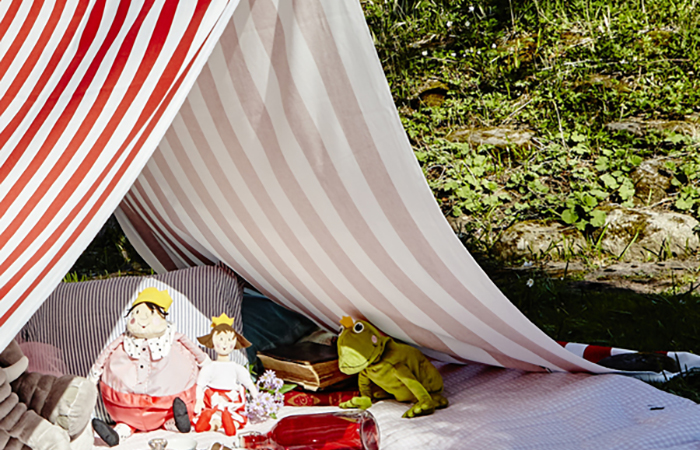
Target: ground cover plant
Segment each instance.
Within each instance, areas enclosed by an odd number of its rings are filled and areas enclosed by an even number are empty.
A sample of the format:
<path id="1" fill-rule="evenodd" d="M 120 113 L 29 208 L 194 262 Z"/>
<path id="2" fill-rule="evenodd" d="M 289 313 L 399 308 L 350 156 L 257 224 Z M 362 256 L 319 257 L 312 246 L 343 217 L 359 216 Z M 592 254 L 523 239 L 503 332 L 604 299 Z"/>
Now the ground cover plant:
<path id="1" fill-rule="evenodd" d="M 628 207 L 683 213 L 700 220 L 700 81 L 700 3 L 696 0 L 635 0 L 631 1 L 565 0 L 362 0 L 362 4 L 401 119 L 423 171 L 446 217 L 454 221 L 461 240 L 505 294 L 527 317 L 554 339 L 651 351 L 663 350 L 698 351 L 698 270 L 687 272 L 659 292 L 641 292 L 583 280 L 583 274 L 569 269 L 555 275 L 544 267 L 548 254 L 540 261 L 498 261 L 493 249 L 504 229 L 524 220 L 551 221 L 583 234 L 590 245 L 566 255 L 566 261 L 582 260 L 585 267 L 598 266 L 610 258 L 598 246 L 606 230 L 605 221 L 612 208 Z M 66 279 L 72 281 L 114 274 L 150 274 L 112 219 L 83 255 Z M 700 402 L 700 375 L 687 372 L 661 388 Z M 646 165 L 653 165 L 667 182 L 651 188 L 641 184 L 635 174 Z M 665 262 L 673 255 L 660 253 L 654 259 Z"/>
<path id="2" fill-rule="evenodd" d="M 464 217 L 464 232 L 471 249 L 487 250 L 504 227 L 523 219 L 551 220 L 575 227 L 594 240 L 601 233 L 610 205 L 658 207 L 691 214 L 698 218 L 700 202 L 698 121 L 700 110 L 699 54 L 700 32 L 697 1 L 646 0 L 607 2 L 591 0 L 551 1 L 485 0 L 367 0 L 362 3 L 403 122 L 425 174 L 446 216 Z M 662 192 L 640 191 L 633 176 L 636 168 L 650 159 L 660 164 L 672 183 Z"/>

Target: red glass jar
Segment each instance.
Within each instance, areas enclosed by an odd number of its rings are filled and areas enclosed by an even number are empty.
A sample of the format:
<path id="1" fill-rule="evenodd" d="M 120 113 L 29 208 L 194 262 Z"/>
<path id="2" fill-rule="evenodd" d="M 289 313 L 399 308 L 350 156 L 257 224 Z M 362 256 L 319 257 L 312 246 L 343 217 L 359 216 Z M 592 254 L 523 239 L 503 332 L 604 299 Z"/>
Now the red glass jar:
<path id="1" fill-rule="evenodd" d="M 367 411 L 353 410 L 335 412 L 289 416 L 282 418 L 266 435 L 256 432 L 240 434 L 238 446 L 242 448 L 256 450 L 379 450 L 379 430 L 373 415 Z"/>

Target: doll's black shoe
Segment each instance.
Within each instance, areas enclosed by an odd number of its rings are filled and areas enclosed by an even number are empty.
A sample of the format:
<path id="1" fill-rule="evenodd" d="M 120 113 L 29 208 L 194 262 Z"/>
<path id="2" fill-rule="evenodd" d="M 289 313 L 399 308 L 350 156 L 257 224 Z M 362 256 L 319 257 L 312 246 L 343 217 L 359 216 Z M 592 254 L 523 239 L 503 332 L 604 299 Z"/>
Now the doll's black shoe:
<path id="1" fill-rule="evenodd" d="M 92 425 L 93 429 L 100 437 L 109 447 L 113 447 L 119 444 L 119 436 L 117 432 L 103 421 L 99 419 L 92 419 Z"/>
<path id="2" fill-rule="evenodd" d="M 191 428 L 191 423 L 187 408 L 184 402 L 179 398 L 175 398 L 173 402 L 173 411 L 174 419 L 176 427 L 180 432 L 184 433 L 188 433 Z"/>

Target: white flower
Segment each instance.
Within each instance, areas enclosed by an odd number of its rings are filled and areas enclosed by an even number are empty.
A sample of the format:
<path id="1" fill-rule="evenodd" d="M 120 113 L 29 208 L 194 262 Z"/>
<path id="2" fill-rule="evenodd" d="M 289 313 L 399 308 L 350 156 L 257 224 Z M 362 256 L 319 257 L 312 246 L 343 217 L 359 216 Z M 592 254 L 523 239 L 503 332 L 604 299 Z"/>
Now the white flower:
<path id="1" fill-rule="evenodd" d="M 453 23 L 452 21 L 448 21 L 446 24 L 446 25 L 449 29 L 451 27 Z"/>
<path id="2" fill-rule="evenodd" d="M 426 50 L 427 51 L 423 51 L 422 54 L 423 56 L 427 56 L 428 55 L 428 51 Z"/>
<path id="3" fill-rule="evenodd" d="M 527 287 L 531 288 L 534 284 L 534 280 L 532 279 L 528 279 L 526 283 Z"/>
<path id="4" fill-rule="evenodd" d="M 530 261 L 525 261 L 522 266 L 523 268 L 527 268 L 533 266 L 533 263 Z"/>
<path id="5" fill-rule="evenodd" d="M 497 49 L 495 48 L 497 47 L 495 43 L 493 44 L 492 44 L 491 48 L 493 49 Z"/>
<path id="6" fill-rule="evenodd" d="M 475 9 L 476 8 L 472 5 L 470 6 L 469 7 L 469 12 L 473 13 Z"/>
<path id="7" fill-rule="evenodd" d="M 452 57 L 456 57 L 456 53 L 454 52 L 452 52 L 451 55 Z"/>
<path id="8" fill-rule="evenodd" d="M 465 24 L 466 27 L 469 27 L 470 26 L 470 22 L 468 21 L 466 21 Z"/>

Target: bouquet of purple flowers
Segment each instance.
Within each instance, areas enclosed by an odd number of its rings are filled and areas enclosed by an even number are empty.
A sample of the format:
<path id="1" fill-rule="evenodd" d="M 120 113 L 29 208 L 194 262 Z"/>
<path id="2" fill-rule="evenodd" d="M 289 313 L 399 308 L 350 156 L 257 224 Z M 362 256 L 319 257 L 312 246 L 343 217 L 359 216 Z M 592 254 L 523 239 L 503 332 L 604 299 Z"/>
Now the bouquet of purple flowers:
<path id="1" fill-rule="evenodd" d="M 276 415 L 284 404 L 284 393 L 294 389 L 297 385 L 289 384 L 284 384 L 282 380 L 277 377 L 275 372 L 271 370 L 266 370 L 263 375 L 258 378 L 256 385 L 260 393 L 248 401 L 246 405 L 246 412 L 251 423 L 257 423 L 265 421 L 268 418 L 277 419 Z"/>

